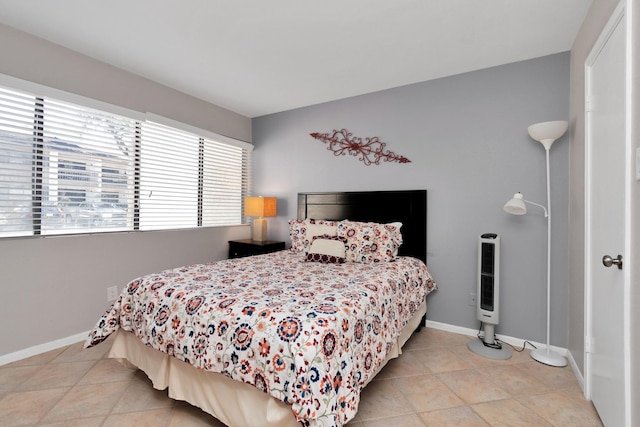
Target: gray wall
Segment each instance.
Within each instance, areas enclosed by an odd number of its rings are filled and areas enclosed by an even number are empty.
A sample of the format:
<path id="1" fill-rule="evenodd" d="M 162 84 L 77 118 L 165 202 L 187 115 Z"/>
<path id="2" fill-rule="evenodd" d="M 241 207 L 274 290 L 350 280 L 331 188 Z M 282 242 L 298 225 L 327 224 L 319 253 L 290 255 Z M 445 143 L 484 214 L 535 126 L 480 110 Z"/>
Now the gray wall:
<path id="1" fill-rule="evenodd" d="M 295 217 L 296 193 L 300 191 L 326 191 L 428 189 L 428 265 L 441 289 L 430 296 L 428 318 L 434 321 L 471 328 L 479 327 L 474 308 L 468 305 L 468 293 L 475 291 L 478 235 L 488 232 L 499 233 L 502 239 L 501 316 L 497 333 L 542 342 L 546 342 L 546 223 L 541 210 L 533 207 L 527 216 L 517 217 L 505 213 L 501 206 L 519 190 L 530 200 L 546 204 L 545 159 L 543 146 L 528 137 L 527 126 L 542 121 L 568 119 L 570 62 L 569 52 L 540 58 L 257 118 L 253 119 L 254 165 L 254 193 L 278 197 L 278 216 L 269 220 L 269 238 L 288 240 L 287 219 Z M 552 247 L 552 345 L 567 347 L 567 323 L 568 137 L 564 136 L 551 148 L 553 230 Z M 310 132 L 327 132 L 344 127 L 357 136 L 377 136 L 389 145 L 385 147 L 412 160 L 409 164 L 388 163 L 366 166 L 352 156 L 336 157 L 319 141 L 309 136 Z"/>
<path id="2" fill-rule="evenodd" d="M 20 31 L 0 23 L 0 73 L 48 86 L 141 112 L 149 112 L 244 141 L 251 142 L 251 122 L 249 118 L 151 81 Z"/>
<path id="3" fill-rule="evenodd" d="M 180 231 L 104 234 L 98 235 L 0 239 L 0 331 L 0 358 L 32 347 L 67 338 L 90 329 L 107 307 L 106 288 L 115 285 L 120 289 L 130 280 L 142 274 L 187 264 L 226 258 L 229 239 L 250 237 L 249 226 L 239 226 Z M 249 141 L 251 136 L 251 120 L 232 112 L 189 96 L 8 27 L 0 25 L 0 73 L 19 78 L 142 112 L 150 112 L 241 140 Z"/>
<path id="4" fill-rule="evenodd" d="M 0 287 L 2 294 L 0 301 L 0 323 L 2 327 L 2 339 L 0 343 L 0 356 L 75 335 L 90 330 L 109 305 L 106 298 L 106 288 L 117 285 L 119 292 L 131 280 L 142 275 L 184 265 L 223 259 L 228 255 L 228 240 L 248 237 L 249 226 L 240 226 L 181 231 L 121 233 L 38 238 L 2 239 L 0 243 Z"/>

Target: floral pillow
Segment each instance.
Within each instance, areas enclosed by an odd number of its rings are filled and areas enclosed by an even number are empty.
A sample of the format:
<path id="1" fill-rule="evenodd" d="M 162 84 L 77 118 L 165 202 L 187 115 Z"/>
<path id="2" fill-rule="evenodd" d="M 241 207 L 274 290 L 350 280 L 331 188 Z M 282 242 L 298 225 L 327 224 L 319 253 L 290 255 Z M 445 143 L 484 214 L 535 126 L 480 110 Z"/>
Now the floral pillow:
<path id="1" fill-rule="evenodd" d="M 305 258 L 306 261 L 325 263 L 345 263 L 345 258 L 347 241 L 344 237 L 326 235 L 314 236 L 310 245 L 309 250 Z"/>
<path id="2" fill-rule="evenodd" d="M 294 252 L 301 252 L 304 248 L 304 239 L 306 235 L 307 220 L 295 220 L 291 219 L 293 220 L 289 220 L 289 232 L 291 241 L 291 245 L 290 250 Z"/>
<path id="3" fill-rule="evenodd" d="M 400 231 L 401 223 L 382 224 L 370 222 L 367 223 L 344 220 L 339 223 L 337 235 L 347 239 L 346 260 L 349 262 L 355 262 L 366 263 L 392 261 L 396 259 L 399 247 L 402 243 L 402 235 Z"/>
<path id="4" fill-rule="evenodd" d="M 291 246 L 290 250 L 294 252 L 302 252 L 307 253 L 314 236 L 327 234 L 335 236 L 337 232 L 337 228 L 338 222 L 325 220 L 316 220 L 307 218 L 303 220 L 289 220 L 289 227 L 291 242 Z"/>

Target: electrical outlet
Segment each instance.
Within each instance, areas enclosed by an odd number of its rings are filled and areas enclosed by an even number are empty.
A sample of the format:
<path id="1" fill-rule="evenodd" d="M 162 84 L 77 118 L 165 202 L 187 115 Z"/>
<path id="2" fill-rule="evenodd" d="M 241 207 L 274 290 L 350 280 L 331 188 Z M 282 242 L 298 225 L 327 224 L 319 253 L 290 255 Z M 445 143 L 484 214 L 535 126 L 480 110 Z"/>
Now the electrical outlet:
<path id="1" fill-rule="evenodd" d="M 107 288 L 107 300 L 108 302 L 116 300 L 118 296 L 118 290 L 117 286 L 114 286 Z"/>
<path id="2" fill-rule="evenodd" d="M 476 306 L 477 301 L 477 297 L 476 293 L 471 292 L 468 296 L 468 305 L 471 306 Z"/>

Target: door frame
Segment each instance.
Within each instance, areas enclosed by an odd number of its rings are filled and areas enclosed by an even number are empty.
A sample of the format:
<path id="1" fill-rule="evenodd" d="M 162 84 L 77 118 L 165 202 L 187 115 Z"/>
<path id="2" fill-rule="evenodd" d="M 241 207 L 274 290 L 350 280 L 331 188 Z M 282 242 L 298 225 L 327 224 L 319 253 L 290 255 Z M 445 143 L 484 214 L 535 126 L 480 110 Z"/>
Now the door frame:
<path id="1" fill-rule="evenodd" d="M 631 35 L 632 31 L 630 10 L 625 3 L 633 0 L 621 0 L 595 43 L 584 64 L 585 126 L 584 130 L 585 140 L 585 224 L 584 235 L 585 239 L 584 266 L 585 289 L 584 314 L 585 330 L 584 355 L 585 364 L 584 387 L 584 394 L 587 399 L 591 399 L 592 388 L 592 377 L 590 343 L 593 325 L 592 318 L 592 288 L 594 284 L 589 274 L 594 263 L 599 263 L 599 259 L 593 258 L 589 256 L 592 244 L 590 230 L 592 226 L 589 209 L 592 191 L 589 179 L 591 175 L 590 159 L 591 143 L 589 129 L 588 101 L 590 68 L 594 63 L 613 31 L 620 22 L 624 20 L 625 24 L 625 83 L 627 88 L 631 88 Z M 624 148 L 625 154 L 624 177 L 624 238 L 623 249 L 626 262 L 623 275 L 624 296 L 623 307 L 623 356 L 624 370 L 625 426 L 631 426 L 631 383 L 630 379 L 631 367 L 631 315 L 630 311 L 631 283 L 631 241 L 629 233 L 632 219 L 631 210 L 631 177 L 632 170 L 630 158 L 632 151 L 631 128 L 631 91 L 626 89 L 625 104 L 625 135 Z"/>

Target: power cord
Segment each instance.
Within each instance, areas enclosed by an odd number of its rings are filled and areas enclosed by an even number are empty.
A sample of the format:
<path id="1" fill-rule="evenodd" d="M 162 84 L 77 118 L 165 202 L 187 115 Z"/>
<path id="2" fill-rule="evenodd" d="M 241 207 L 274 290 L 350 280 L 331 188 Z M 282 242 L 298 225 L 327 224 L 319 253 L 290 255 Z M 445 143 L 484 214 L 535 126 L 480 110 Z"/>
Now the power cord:
<path id="1" fill-rule="evenodd" d="M 485 347 L 488 347 L 494 349 L 498 349 L 498 350 L 502 349 L 502 347 L 501 342 L 499 342 L 494 333 L 494 343 L 488 343 L 484 341 L 484 335 L 483 333 L 481 337 L 481 332 L 483 328 L 483 323 L 481 322 L 477 335 L 477 338 L 482 342 Z"/>
<path id="2" fill-rule="evenodd" d="M 524 343 L 521 349 L 518 349 L 514 346 L 510 344 L 500 340 L 496 338 L 496 341 L 503 343 L 511 347 L 514 351 L 519 352 L 521 352 L 525 350 L 527 344 L 529 344 L 532 348 L 537 349 L 537 348 L 534 344 L 529 341 L 524 341 Z"/>
<path id="3" fill-rule="evenodd" d="M 528 344 L 535 349 L 538 349 L 534 344 L 529 341 L 525 340 L 523 345 L 521 349 L 516 348 L 516 347 L 509 343 L 502 341 L 494 334 L 494 344 L 487 343 L 483 340 L 484 336 L 483 333 L 481 336 L 481 331 L 483 331 L 483 325 L 482 321 L 478 330 L 477 336 L 482 342 L 486 347 L 497 349 L 501 349 L 503 344 L 507 345 L 517 352 L 523 352 Z"/>

